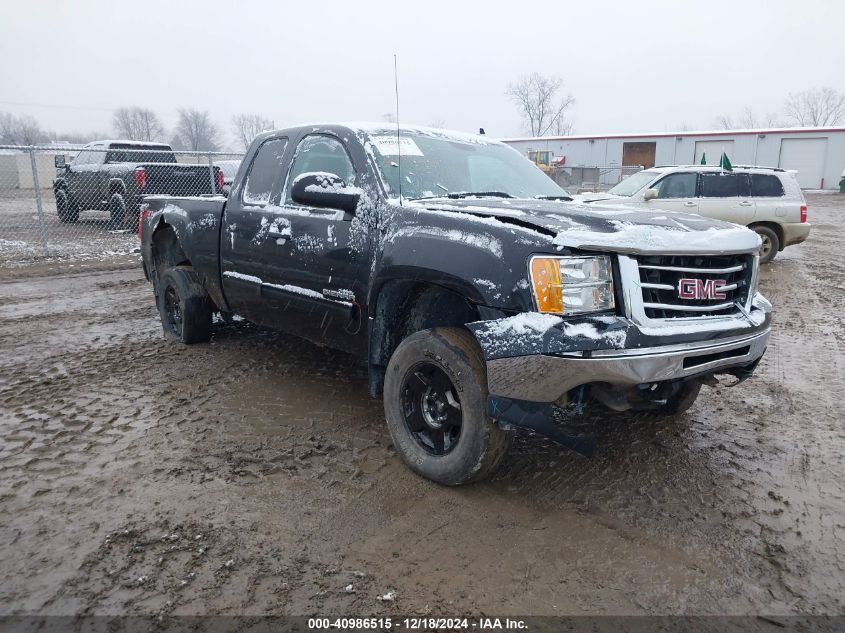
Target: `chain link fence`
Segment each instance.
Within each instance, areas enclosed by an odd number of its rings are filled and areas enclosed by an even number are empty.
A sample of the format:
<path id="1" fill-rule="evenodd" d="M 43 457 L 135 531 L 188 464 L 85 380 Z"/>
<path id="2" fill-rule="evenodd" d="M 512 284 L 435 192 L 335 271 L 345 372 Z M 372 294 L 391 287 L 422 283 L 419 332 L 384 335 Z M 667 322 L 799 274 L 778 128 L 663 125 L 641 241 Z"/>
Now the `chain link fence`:
<path id="1" fill-rule="evenodd" d="M 107 142 L 88 146 L 20 146 L 0 145 L 0 267 L 12 267 L 49 259 L 100 259 L 136 252 L 138 248 L 137 229 L 139 206 L 145 195 L 177 195 L 186 196 L 219 195 L 227 192 L 243 156 L 239 153 L 174 151 L 165 146 L 124 142 Z"/>
<path id="2" fill-rule="evenodd" d="M 555 166 L 544 170 L 556 183 L 574 193 L 580 193 L 586 191 L 600 191 L 609 189 L 631 175 L 645 169 L 640 165 L 624 166 L 617 165 L 597 166 Z"/>

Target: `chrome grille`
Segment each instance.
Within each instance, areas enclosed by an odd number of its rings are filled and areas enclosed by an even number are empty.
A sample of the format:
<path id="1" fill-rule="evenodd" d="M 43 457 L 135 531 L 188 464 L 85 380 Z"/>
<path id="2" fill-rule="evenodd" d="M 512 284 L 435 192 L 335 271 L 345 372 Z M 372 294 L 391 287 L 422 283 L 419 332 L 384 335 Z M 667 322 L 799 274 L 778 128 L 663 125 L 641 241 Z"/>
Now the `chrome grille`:
<path id="1" fill-rule="evenodd" d="M 698 255 L 681 256 L 636 256 L 642 295 L 643 306 L 646 317 L 653 319 L 716 316 L 725 316 L 739 310 L 737 303 L 743 306 L 747 299 L 753 273 L 753 255 L 726 255 L 720 256 Z M 723 298 L 696 297 L 681 298 L 681 280 L 692 280 L 684 282 L 684 289 L 697 295 L 696 284 L 700 281 L 699 291 L 703 286 L 717 291 Z"/>

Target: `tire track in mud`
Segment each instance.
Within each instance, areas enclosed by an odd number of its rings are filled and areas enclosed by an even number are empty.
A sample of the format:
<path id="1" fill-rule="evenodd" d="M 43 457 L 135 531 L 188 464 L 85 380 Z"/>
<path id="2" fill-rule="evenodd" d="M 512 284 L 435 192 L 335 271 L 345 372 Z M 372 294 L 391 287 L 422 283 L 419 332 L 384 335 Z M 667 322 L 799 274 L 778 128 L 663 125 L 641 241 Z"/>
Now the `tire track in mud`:
<path id="1" fill-rule="evenodd" d="M 57 338 L 39 331 L 21 355 L 4 357 L 8 370 L 0 384 L 0 399 L 4 414 L 0 470 L 8 487 L 1 502 L 16 513 L 43 520 L 44 503 L 52 503 L 59 515 L 79 515 L 81 509 L 53 497 L 78 494 L 83 505 L 109 496 L 94 492 L 100 484 L 133 485 L 114 471 L 139 470 L 152 484 L 184 480 L 187 486 L 223 480 L 242 486 L 258 480 L 269 485 L 286 485 L 293 481 L 320 483 L 328 500 L 370 487 L 363 474 L 377 470 L 385 461 L 372 458 L 369 435 L 328 440 L 314 420 L 344 413 L 321 397 L 342 389 L 350 370 L 348 358 L 331 356 L 309 381 L 307 397 L 287 406 L 283 414 L 299 408 L 292 424 L 266 438 L 263 432 L 279 423 L 278 417 L 264 414 L 258 422 L 265 426 L 257 433 L 235 406 L 220 406 L 218 402 L 231 400 L 233 390 L 274 377 L 272 387 L 284 386 L 285 379 L 313 369 L 315 347 L 298 341 L 279 341 L 280 335 L 260 331 L 247 324 L 220 327 L 211 345 L 190 349 L 169 346 L 161 340 L 153 306 L 137 307 L 139 292 L 147 304 L 149 287 L 123 282 L 99 283 L 94 291 L 109 293 L 110 299 L 86 319 L 79 319 L 72 302 L 37 324 L 48 329 L 62 320 L 69 324 Z M 101 575 L 105 542 L 91 552 L 95 544 L 88 541 L 73 565 L 57 565 L 51 571 L 63 571 L 67 581 L 49 592 L 36 593 L 28 604 L 23 597 L 29 590 L 19 578 L 32 578 L 31 561 L 41 555 L 44 543 L 67 540 L 67 534 L 41 524 L 33 534 L 28 553 L 12 557 L 0 596 L 5 604 L 21 603 L 52 608 L 75 605 L 72 610 L 105 604 L 125 604 L 126 580 L 118 575 Z M 274 582 L 260 576 L 268 570 L 251 553 L 242 563 L 243 587 L 247 594 Z M 325 575 L 323 570 L 309 582 L 311 569 L 301 561 L 302 572 L 284 583 L 304 595 Z M 195 608 L 200 612 L 222 606 L 219 596 L 204 607 L 193 599 L 180 601 L 171 596 L 156 609 Z M 23 520 L 9 524 L 10 540 L 23 549 L 26 533 L 33 527 Z M 138 517 L 115 526 L 116 532 L 151 529 Z M 148 586 L 128 586 L 139 591 L 139 609 L 147 609 Z M 372 410 L 363 393 L 351 408 Z M 210 586 L 229 581 L 229 573 L 224 580 L 215 568 Z M 171 508 L 158 523 L 181 513 Z M 82 536 L 72 535 L 73 548 L 81 546 Z M 314 401 L 326 402 L 327 410 L 313 406 Z M 22 300 L 38 301 L 37 292 Z M 54 310 L 63 302 L 56 300 L 48 306 Z M 110 469 L 101 478 L 95 475 L 104 468 Z M 225 360 L 234 351 L 238 359 Z M 256 412 L 273 399 L 266 398 Z M 250 550 L 249 540 L 240 550 Z"/>
<path id="2" fill-rule="evenodd" d="M 783 252 L 763 273 L 763 288 L 776 306 L 775 335 L 756 377 L 734 388 L 706 389 L 689 414 L 674 420 L 591 411 L 582 423 L 595 426 L 600 446 L 591 460 L 539 438 L 521 434 L 502 471 L 488 484 L 448 490 L 412 476 L 397 461 L 384 425 L 381 403 L 366 396 L 366 370 L 347 356 L 241 322 L 216 326 L 211 344 L 182 349 L 163 342 L 150 290 L 137 270 L 0 282 L 0 505 L 4 566 L 0 573 L 0 604 L 7 610 L 45 609 L 59 613 L 159 613 L 472 612 L 484 610 L 542 613 L 841 613 L 844 584 L 845 491 L 841 395 L 845 297 L 840 260 L 845 234 L 835 217 L 845 205 L 831 196 L 807 244 Z M 398 591 L 395 604 L 375 599 L 389 590 Z"/>

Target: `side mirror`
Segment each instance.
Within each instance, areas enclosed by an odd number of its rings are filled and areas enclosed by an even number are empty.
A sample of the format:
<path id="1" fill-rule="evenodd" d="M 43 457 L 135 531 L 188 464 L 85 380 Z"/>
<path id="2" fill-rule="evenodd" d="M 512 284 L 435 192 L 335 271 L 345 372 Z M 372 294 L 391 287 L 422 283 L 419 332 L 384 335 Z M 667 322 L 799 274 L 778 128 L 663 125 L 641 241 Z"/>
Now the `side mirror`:
<path id="1" fill-rule="evenodd" d="M 355 213 L 361 194 L 361 189 L 349 186 L 337 175 L 325 172 L 307 172 L 296 177 L 292 186 L 291 196 L 294 202 L 308 206 L 323 208 L 339 209 L 349 213 Z"/>
<path id="2" fill-rule="evenodd" d="M 54 164 L 57 169 L 61 169 L 65 168 L 66 164 L 65 155 L 54 155 Z"/>
<path id="3" fill-rule="evenodd" d="M 643 197 L 645 201 L 650 201 L 650 200 L 658 198 L 659 193 L 657 189 L 651 188 L 644 191 Z"/>

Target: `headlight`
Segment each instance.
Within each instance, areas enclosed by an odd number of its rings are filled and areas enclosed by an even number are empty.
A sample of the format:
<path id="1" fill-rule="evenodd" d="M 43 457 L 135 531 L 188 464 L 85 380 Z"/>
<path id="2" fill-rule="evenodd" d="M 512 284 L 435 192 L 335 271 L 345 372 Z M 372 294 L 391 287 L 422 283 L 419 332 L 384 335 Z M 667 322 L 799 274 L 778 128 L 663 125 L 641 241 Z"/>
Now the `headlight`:
<path id="1" fill-rule="evenodd" d="M 749 302 L 751 301 L 758 291 L 759 287 L 759 255 L 755 254 L 752 258 L 752 270 L 750 286 L 748 297 Z"/>
<path id="2" fill-rule="evenodd" d="M 564 314 L 576 314 L 609 310 L 615 307 L 612 271 L 610 258 L 605 256 L 569 257 L 535 256 L 530 260 L 530 271 L 535 300 L 539 311 L 543 313 Z"/>

